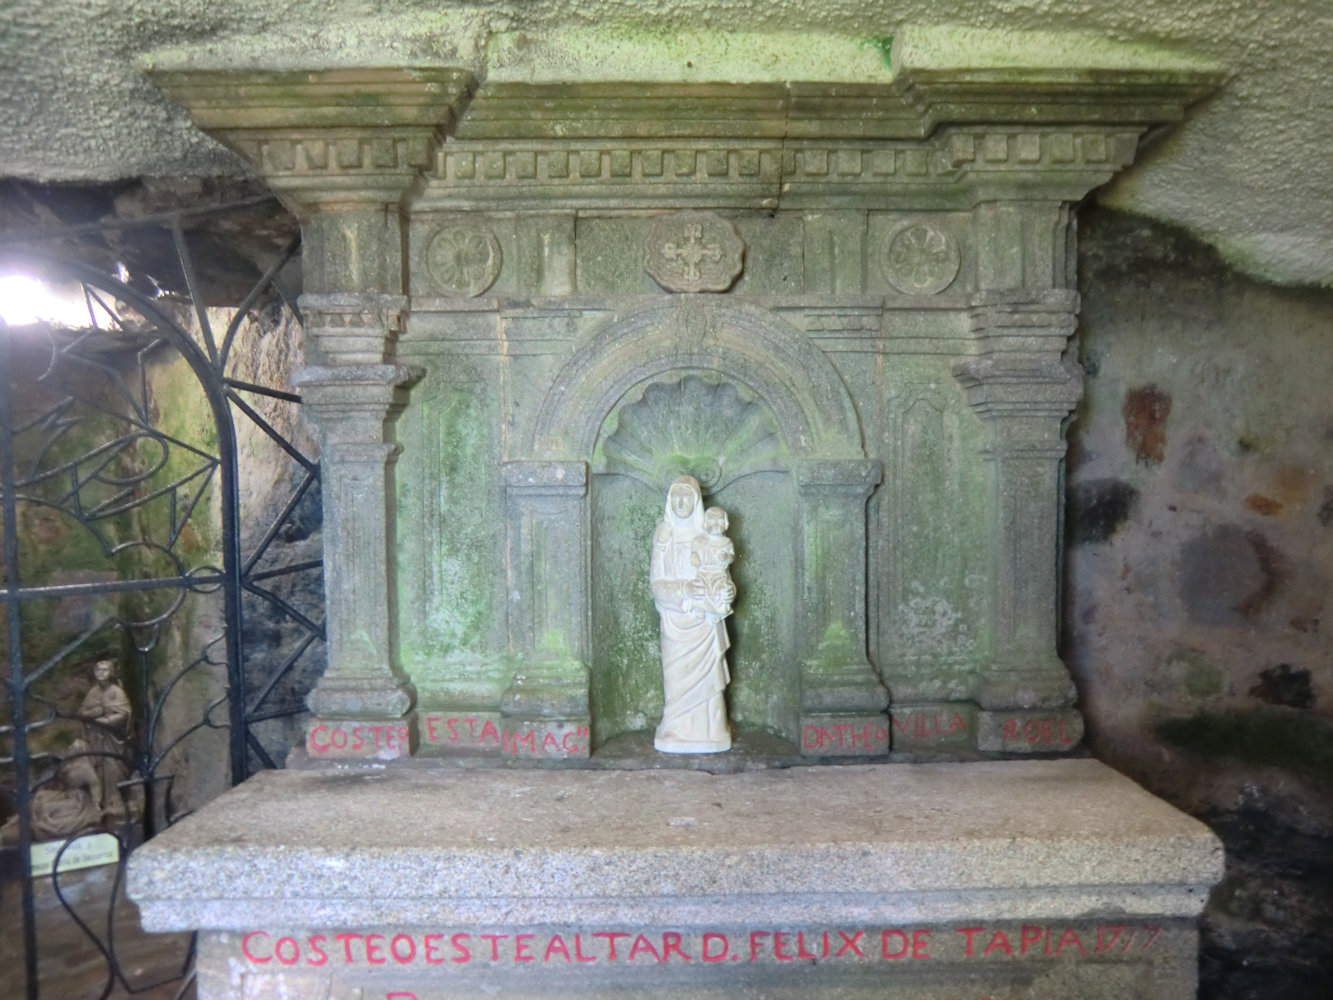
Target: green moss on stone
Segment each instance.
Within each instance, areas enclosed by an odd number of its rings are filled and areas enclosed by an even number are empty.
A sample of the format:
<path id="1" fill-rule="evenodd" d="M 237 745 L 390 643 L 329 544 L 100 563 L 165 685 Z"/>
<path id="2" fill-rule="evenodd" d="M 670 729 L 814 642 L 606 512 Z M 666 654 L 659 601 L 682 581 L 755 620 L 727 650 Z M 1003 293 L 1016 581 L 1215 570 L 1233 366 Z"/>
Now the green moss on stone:
<path id="1" fill-rule="evenodd" d="M 1299 711 L 1259 705 L 1249 709 L 1198 713 L 1188 717 L 1162 720 L 1155 725 L 1156 735 L 1169 744 L 1199 755 L 1227 759 L 1252 766 L 1280 768 L 1333 786 L 1333 721 Z"/>
<path id="2" fill-rule="evenodd" d="M 908 67 L 921 69 L 1066 71 L 1090 78 L 1105 70 L 1155 71 L 1166 81 L 1193 73 L 1221 74 L 1218 64 L 1181 51 L 1150 44 L 1114 41 L 1097 34 L 1069 31 L 1030 31 L 985 29 L 959 25 L 907 25 L 896 34 L 896 72 Z"/>
<path id="3" fill-rule="evenodd" d="M 865 39 L 861 44 L 878 52 L 885 67 L 891 69 L 891 57 L 893 38 L 889 36 L 879 36 Z"/>
<path id="4" fill-rule="evenodd" d="M 1177 676 L 1188 694 L 1192 697 L 1201 699 L 1215 696 L 1222 693 L 1226 686 L 1226 675 L 1222 670 L 1196 650 L 1181 648 L 1172 651 L 1166 658 L 1166 665 L 1173 676 Z"/>
<path id="5" fill-rule="evenodd" d="M 642 24 L 621 23 L 591 27 L 561 26 L 539 34 L 522 31 L 497 33 L 488 40 L 488 83 L 516 82 L 546 84 L 573 83 L 667 83 L 686 82 L 783 83 L 790 81 L 819 80 L 865 83 L 888 80 L 889 72 L 879 45 L 866 46 L 855 38 L 818 32 L 683 31 L 660 23 Z"/>

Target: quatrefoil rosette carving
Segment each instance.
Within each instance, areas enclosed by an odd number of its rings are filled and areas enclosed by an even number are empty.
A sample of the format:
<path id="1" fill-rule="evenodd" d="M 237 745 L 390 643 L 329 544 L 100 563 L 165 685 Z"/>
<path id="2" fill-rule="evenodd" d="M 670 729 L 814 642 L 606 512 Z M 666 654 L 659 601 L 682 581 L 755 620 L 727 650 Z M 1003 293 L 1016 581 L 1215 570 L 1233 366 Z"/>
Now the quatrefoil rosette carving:
<path id="1" fill-rule="evenodd" d="M 436 286 L 447 296 L 458 298 L 474 297 L 487 290 L 496 280 L 502 266 L 502 255 L 498 239 L 487 226 L 471 222 L 453 222 L 439 229 L 431 238 L 427 246 L 425 257 L 426 267 Z"/>
<path id="2" fill-rule="evenodd" d="M 932 223 L 915 221 L 902 224 L 889 234 L 881 245 L 879 263 L 885 278 L 896 290 L 905 294 L 934 295 L 947 289 L 958 275 L 961 263 L 961 253 L 957 240 L 950 232 Z"/>
<path id="3" fill-rule="evenodd" d="M 644 243 L 644 269 L 665 290 L 675 292 L 727 291 L 742 272 L 745 244 L 733 223 L 710 213 L 676 213 L 655 218 L 650 225 Z"/>

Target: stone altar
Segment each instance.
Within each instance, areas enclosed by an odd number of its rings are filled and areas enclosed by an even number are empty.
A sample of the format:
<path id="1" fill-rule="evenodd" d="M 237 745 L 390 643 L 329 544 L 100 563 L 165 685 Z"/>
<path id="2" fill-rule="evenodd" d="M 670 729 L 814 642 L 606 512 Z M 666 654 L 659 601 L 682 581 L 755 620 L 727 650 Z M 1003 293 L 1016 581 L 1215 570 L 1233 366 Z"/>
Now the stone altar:
<path id="1" fill-rule="evenodd" d="M 1190 59 L 1047 35 L 964 52 L 919 29 L 888 39 L 717 37 L 686 53 L 664 38 L 567 30 L 495 36 L 473 64 L 270 72 L 159 62 L 153 79 L 205 129 L 248 159 L 303 221 L 307 366 L 296 378 L 322 447 L 329 666 L 314 692 L 301 770 L 261 775 L 146 846 L 131 859 L 130 889 L 152 929 L 200 928 L 201 1000 L 267 996 L 409 1000 L 509 992 L 587 996 L 629 987 L 649 994 L 938 998 L 1178 998 L 1194 991 L 1195 918 L 1221 866 L 1214 837 L 1094 761 L 976 760 L 1073 752 L 1083 736 L 1073 685 L 1057 654 L 1063 428 L 1083 389 L 1074 351 L 1073 206 L 1131 162 L 1146 129 L 1176 121 L 1224 75 Z M 660 770 L 648 736 L 662 712 L 661 656 L 645 552 L 668 484 L 683 475 L 729 513 L 736 543 L 727 711 L 737 744 L 728 775 Z M 901 768 L 857 759 L 969 759 Z"/>
<path id="2" fill-rule="evenodd" d="M 149 930 L 199 928 L 199 1000 L 250 1000 L 278 996 L 315 1000 L 423 1000 L 494 995 L 608 997 L 628 989 L 645 996 L 702 997 L 883 997 L 893 1000 L 1178 1000 L 1195 994 L 1197 940 L 1194 921 L 1221 869 L 1221 846 L 1210 832 L 1094 760 L 1033 761 L 773 769 L 724 776 L 684 771 L 482 771 L 406 768 L 264 772 L 143 847 L 132 857 L 128 887 Z"/>

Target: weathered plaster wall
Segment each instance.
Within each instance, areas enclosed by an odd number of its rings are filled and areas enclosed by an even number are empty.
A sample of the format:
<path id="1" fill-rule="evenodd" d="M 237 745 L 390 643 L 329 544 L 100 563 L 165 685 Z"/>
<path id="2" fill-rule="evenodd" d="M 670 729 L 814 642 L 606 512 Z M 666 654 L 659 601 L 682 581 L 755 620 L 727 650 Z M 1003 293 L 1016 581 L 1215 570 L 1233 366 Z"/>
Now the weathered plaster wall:
<path id="1" fill-rule="evenodd" d="M 720 30 L 825 31 L 869 39 L 901 38 L 904 25 L 965 25 L 969 28 L 1080 32 L 1145 48 L 1172 47 L 1214 60 L 1236 73 L 1229 85 L 1102 196 L 1106 203 L 1171 222 L 1202 236 L 1241 269 L 1284 284 L 1333 282 L 1333 257 L 1327 248 L 1333 231 L 1333 158 L 1325 155 L 1333 124 L 1333 104 L 1323 99 L 1333 38 L 1333 15 L 1322 0 L 1196 0 L 1146 0 L 1133 4 L 1094 3 L 1089 0 L 908 0 L 892 4 L 849 0 L 507 0 L 469 5 L 428 0 L 243 0 L 222 4 L 197 0 L 17 0 L 7 5 L 0 50 L 0 174 L 52 180 L 103 180 L 134 176 L 239 173 L 241 163 L 191 127 L 182 111 L 167 106 L 136 68 L 141 55 L 166 47 L 187 47 L 198 63 L 282 66 L 450 62 L 479 67 L 489 32 L 524 29 L 540 39 L 560 23 L 657 34 L 682 47 L 713 45 Z M 965 52 L 979 43 L 970 33 L 946 31 L 938 37 L 946 47 Z M 725 74 L 756 55 L 736 45 L 716 67 Z M 1005 50 L 1003 36 L 991 46 Z"/>
<path id="2" fill-rule="evenodd" d="M 1129 216 L 1085 211 L 1080 234 L 1081 355 L 1088 372 L 1086 399 L 1071 430 L 1064 651 L 1078 682 L 1093 752 L 1211 825 L 1226 841 L 1229 873 L 1206 912 L 1203 997 L 1323 998 L 1333 966 L 1333 658 L 1328 639 L 1333 597 L 1333 294 L 1262 286 L 1226 269 L 1209 249 L 1179 233 Z"/>

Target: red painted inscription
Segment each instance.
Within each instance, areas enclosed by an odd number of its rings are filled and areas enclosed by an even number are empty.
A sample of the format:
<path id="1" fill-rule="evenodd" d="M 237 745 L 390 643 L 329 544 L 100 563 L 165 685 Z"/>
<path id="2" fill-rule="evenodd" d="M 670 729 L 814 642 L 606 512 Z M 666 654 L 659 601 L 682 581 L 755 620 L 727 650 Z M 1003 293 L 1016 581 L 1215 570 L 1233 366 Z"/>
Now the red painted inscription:
<path id="1" fill-rule="evenodd" d="M 499 750 L 502 754 L 512 756 L 562 756 L 587 754 L 589 747 L 589 731 L 587 727 L 577 727 L 562 731 L 547 731 L 533 730 L 525 732 L 503 728 L 493 720 L 476 717 L 452 717 L 428 714 L 424 718 L 425 742 L 486 751 Z"/>
<path id="2" fill-rule="evenodd" d="M 916 712 L 908 712 L 891 716 L 894 731 L 915 740 L 944 739 L 959 733 L 966 737 L 968 727 L 965 719 L 960 713 Z"/>
<path id="3" fill-rule="evenodd" d="M 576 966 L 623 964 L 637 967 L 696 963 L 768 963 L 848 961 L 906 963 L 936 959 L 990 961 L 1013 959 L 1135 955 L 1152 949 L 1163 929 L 1147 924 L 1092 924 L 1076 927 L 1058 924 L 990 927 L 984 925 L 950 928 L 886 928 L 871 930 L 762 930 L 692 933 L 671 931 L 641 933 L 629 930 L 495 933 L 463 932 L 346 933 L 282 936 L 255 929 L 242 937 L 240 951 L 245 960 L 255 966 L 450 967 L 517 964 Z"/>
<path id="4" fill-rule="evenodd" d="M 308 751 L 317 756 L 332 756 L 361 753 L 371 754 L 383 750 L 400 753 L 408 751 L 410 739 L 408 726 L 398 724 L 376 725 L 360 725 L 350 729 L 320 723 L 309 732 Z"/>
<path id="5" fill-rule="evenodd" d="M 871 724 L 858 725 L 846 724 L 836 724 L 828 727 L 808 724 L 803 727 L 802 749 L 835 753 L 848 753 L 887 752 L 889 736 L 888 727 Z"/>
<path id="6" fill-rule="evenodd" d="M 1065 719 L 1057 717 L 1022 720 L 1013 718 L 1007 719 L 1004 724 L 1003 733 L 1004 742 L 1024 742 L 1034 745 L 1072 745 L 1075 741 L 1068 733 Z"/>

